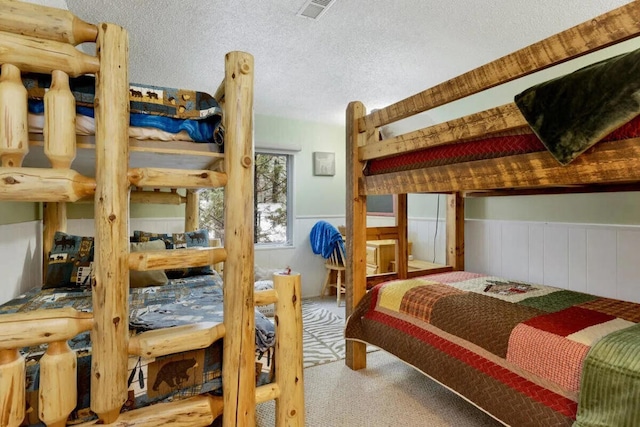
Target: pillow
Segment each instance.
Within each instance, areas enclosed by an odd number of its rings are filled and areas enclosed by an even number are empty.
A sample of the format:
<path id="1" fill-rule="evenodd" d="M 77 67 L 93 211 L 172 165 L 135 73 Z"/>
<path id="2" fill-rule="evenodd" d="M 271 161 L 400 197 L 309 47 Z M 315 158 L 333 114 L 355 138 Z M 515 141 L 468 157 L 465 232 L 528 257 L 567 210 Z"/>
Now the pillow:
<path id="1" fill-rule="evenodd" d="M 165 244 L 166 249 L 175 249 L 197 247 L 209 247 L 208 230 L 204 229 L 182 233 L 165 234 L 140 231 L 134 231 L 134 238 L 139 242 L 143 242 L 157 240 L 162 240 Z M 195 267 L 176 269 L 166 269 L 165 272 L 168 278 L 172 279 L 203 275 L 210 275 L 214 273 L 210 265 L 209 266 Z"/>
<path id="2" fill-rule="evenodd" d="M 161 270 L 140 271 L 130 270 L 130 288 L 136 288 L 140 287 L 164 285 L 168 282 L 168 278 L 164 270 L 160 269 Z M 166 250 L 165 243 L 161 240 L 153 240 L 155 241 L 141 242 L 134 242 L 130 243 L 130 252 L 153 251 Z"/>
<path id="3" fill-rule="evenodd" d="M 52 248 L 49 254 L 49 259 L 43 289 L 54 288 L 90 288 L 91 280 L 92 265 L 94 258 L 94 237 L 75 236 L 58 231 L 54 235 Z"/>

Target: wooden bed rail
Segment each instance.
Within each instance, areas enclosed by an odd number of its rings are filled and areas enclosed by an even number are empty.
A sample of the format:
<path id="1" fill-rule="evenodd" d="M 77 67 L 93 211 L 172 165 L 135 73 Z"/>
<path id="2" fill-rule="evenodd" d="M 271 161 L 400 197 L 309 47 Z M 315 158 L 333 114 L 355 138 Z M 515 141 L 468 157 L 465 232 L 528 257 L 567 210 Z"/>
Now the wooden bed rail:
<path id="1" fill-rule="evenodd" d="M 130 253 L 129 258 L 129 268 L 138 271 L 144 271 L 185 267 L 194 267 L 210 265 L 225 261 L 227 258 L 227 254 L 225 248 L 205 247 L 198 247 L 196 248 L 187 248 L 157 251 L 135 252 Z"/>
<path id="2" fill-rule="evenodd" d="M 85 42 L 91 42 L 96 40 L 98 31 L 97 26 L 83 21 L 68 11 L 51 7 L 8 0 L 3 0 L 0 4 L 0 31 L 9 32 L 76 45 Z"/>
<path id="3" fill-rule="evenodd" d="M 464 142 L 480 136 L 486 136 L 509 130 L 523 130 L 532 133 L 526 121 L 520 112 L 515 103 L 508 104 L 470 115 L 444 123 L 431 126 L 391 138 L 381 140 L 374 138 L 364 146 L 359 148 L 359 157 L 362 161 L 388 157 L 400 153 L 406 153 L 422 149 Z"/>
<path id="4" fill-rule="evenodd" d="M 600 16 L 519 50 L 454 78 L 357 119 L 357 130 L 361 132 L 391 123 L 516 79 L 601 49 L 611 45 L 640 35 L 640 9 L 637 2 L 630 3 Z"/>
<path id="5" fill-rule="evenodd" d="M 24 72 L 50 74 L 52 70 L 60 70 L 75 78 L 84 74 L 92 74 L 99 71 L 99 61 L 97 57 L 86 54 L 80 51 L 73 46 L 65 43 L 44 40 L 31 37 L 2 32 L 0 39 L 0 64 L 12 64 Z"/>
<path id="6" fill-rule="evenodd" d="M 17 200 L 39 202 L 73 202 L 95 194 L 96 183 L 94 179 L 83 176 L 71 169 L 27 168 L 19 168 L 1 167 L 0 172 L 0 200 Z"/>
<path id="7" fill-rule="evenodd" d="M 164 188 L 178 188 L 195 189 L 221 187 L 227 185 L 227 175 L 224 173 L 207 170 L 162 169 L 158 168 L 136 168 L 128 170 L 129 182 L 133 185 L 139 187 Z"/>
<path id="8" fill-rule="evenodd" d="M 612 142 L 601 142 L 588 153 L 584 153 L 573 161 L 569 167 L 560 165 L 547 151 L 464 163 L 430 167 L 428 177 L 422 170 L 411 170 L 385 174 L 368 176 L 362 180 L 363 192 L 367 194 L 387 194 L 393 188 L 402 188 L 409 193 L 432 192 L 446 192 L 456 189 L 460 191 L 468 191 L 494 189 L 531 188 L 568 185 L 585 185 L 601 183 L 622 184 L 640 180 L 640 137 Z"/>
<path id="9" fill-rule="evenodd" d="M 197 323 L 199 324 L 186 325 L 149 331 L 141 333 L 130 339 L 129 344 L 129 354 L 150 358 L 163 356 L 186 351 L 206 348 L 225 335 L 224 323 Z"/>
<path id="10" fill-rule="evenodd" d="M 48 426 L 64 426 L 69 415 L 75 407 L 77 402 L 76 373 L 77 357 L 66 342 L 80 333 L 91 329 L 93 325 L 93 317 L 91 313 L 85 313 L 69 308 L 50 310 L 42 310 L 26 313 L 7 314 L 0 317 L 0 415 L 0 425 L 12 427 L 21 425 L 25 415 L 26 402 L 25 397 L 26 381 L 25 360 L 18 350 L 24 347 L 48 343 L 47 350 L 40 360 L 39 417 Z"/>
<path id="11" fill-rule="evenodd" d="M 156 427 L 162 425 L 169 425 L 177 427 L 188 427 L 207 426 L 211 425 L 214 421 L 223 411 L 223 402 L 221 397 L 206 395 L 199 395 L 188 399 L 165 403 L 160 403 L 122 413 L 118 419 L 109 425 L 115 427 Z M 99 425 L 97 421 L 92 421 L 87 423 L 79 424 L 78 427 L 85 427 Z"/>

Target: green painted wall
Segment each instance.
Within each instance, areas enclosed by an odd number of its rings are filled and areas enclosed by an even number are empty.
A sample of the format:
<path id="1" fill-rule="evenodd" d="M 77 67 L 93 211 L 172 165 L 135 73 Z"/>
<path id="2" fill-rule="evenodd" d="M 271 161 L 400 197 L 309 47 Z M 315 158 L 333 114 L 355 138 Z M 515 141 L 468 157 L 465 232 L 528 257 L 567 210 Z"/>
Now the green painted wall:
<path id="1" fill-rule="evenodd" d="M 291 120 L 277 117 L 255 116 L 255 135 L 256 151 L 262 147 L 289 150 L 294 156 L 294 184 L 295 216 L 316 215 L 345 215 L 346 185 L 345 128 L 341 125 L 330 125 L 309 121 Z M 313 152 L 335 152 L 335 176 L 313 176 Z"/>
<path id="2" fill-rule="evenodd" d="M 0 225 L 33 221 L 40 219 L 39 208 L 39 204 L 35 203 L 21 202 L 0 202 Z"/>

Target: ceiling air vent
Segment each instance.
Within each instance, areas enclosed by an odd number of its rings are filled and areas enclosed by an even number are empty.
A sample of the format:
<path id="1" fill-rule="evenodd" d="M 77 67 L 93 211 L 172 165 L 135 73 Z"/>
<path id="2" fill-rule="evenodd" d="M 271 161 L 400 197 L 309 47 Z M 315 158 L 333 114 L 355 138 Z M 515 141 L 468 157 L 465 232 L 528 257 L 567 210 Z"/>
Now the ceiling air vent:
<path id="1" fill-rule="evenodd" d="M 307 0 L 300 10 L 297 14 L 298 16 L 302 17 L 316 20 L 320 18 L 326 11 L 336 0 Z"/>

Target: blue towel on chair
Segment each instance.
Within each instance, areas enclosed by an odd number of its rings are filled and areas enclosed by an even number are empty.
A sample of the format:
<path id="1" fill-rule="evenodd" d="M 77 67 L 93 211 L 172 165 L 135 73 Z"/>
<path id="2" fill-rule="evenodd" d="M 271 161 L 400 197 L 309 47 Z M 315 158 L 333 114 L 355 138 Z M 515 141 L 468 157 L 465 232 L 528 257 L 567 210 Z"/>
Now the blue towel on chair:
<path id="1" fill-rule="evenodd" d="M 334 226 L 325 221 L 318 221 L 312 228 L 310 235 L 310 243 L 314 254 L 319 254 L 326 259 L 330 258 L 332 252 L 339 247 L 342 251 L 342 253 L 345 253 L 344 242 L 340 233 Z"/>

